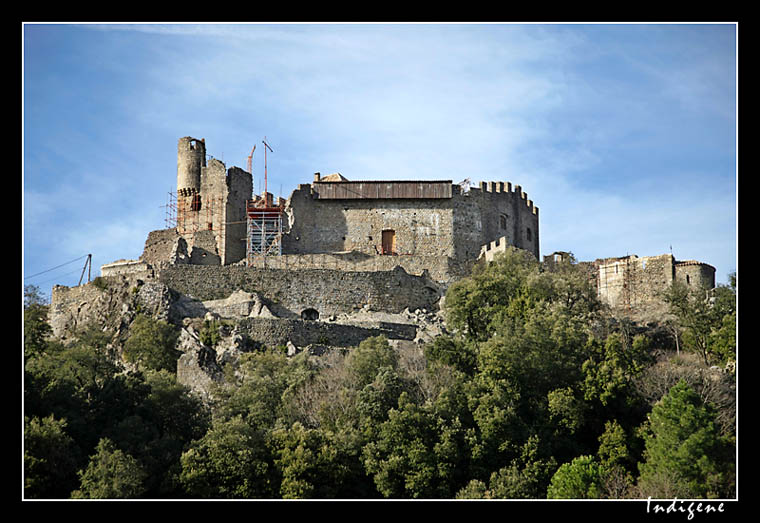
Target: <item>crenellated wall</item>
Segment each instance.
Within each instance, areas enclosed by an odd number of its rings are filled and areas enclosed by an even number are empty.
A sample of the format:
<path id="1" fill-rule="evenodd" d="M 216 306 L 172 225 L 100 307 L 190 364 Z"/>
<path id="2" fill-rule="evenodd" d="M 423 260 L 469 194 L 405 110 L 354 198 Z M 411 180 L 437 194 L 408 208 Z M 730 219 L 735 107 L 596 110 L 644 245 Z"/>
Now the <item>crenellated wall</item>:
<path id="1" fill-rule="evenodd" d="M 513 186 L 508 182 L 481 182 L 479 188 L 473 188 L 458 196 L 454 236 L 457 238 L 456 247 L 456 256 L 462 258 L 477 258 L 483 246 L 504 237 L 507 244 L 529 251 L 539 260 L 539 214 L 538 209 L 522 190 L 521 186 Z"/>
<path id="2" fill-rule="evenodd" d="M 480 187 L 464 191 L 457 185 L 451 185 L 451 197 L 400 197 L 379 199 L 366 197 L 320 199 L 314 184 L 301 184 L 291 196 L 286 206 L 287 222 L 283 239 L 283 254 L 335 253 L 351 251 L 371 255 L 383 254 L 383 231 L 393 231 L 395 254 L 405 256 L 436 256 L 471 261 L 477 258 L 483 245 L 501 238 L 510 245 L 530 251 L 539 258 L 539 220 L 538 209 L 518 185 L 513 188 L 510 182 L 482 182 Z M 392 193 L 393 182 L 387 182 L 387 192 Z"/>

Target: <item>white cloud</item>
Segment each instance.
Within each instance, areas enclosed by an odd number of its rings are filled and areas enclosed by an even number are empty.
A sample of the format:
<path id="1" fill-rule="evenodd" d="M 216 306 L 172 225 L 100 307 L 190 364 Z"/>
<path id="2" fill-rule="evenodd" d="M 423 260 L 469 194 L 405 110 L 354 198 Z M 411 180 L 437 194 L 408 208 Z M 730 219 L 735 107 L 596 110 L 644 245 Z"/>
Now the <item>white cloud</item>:
<path id="1" fill-rule="evenodd" d="M 288 192 L 316 172 L 341 172 L 349 178 L 402 178 L 504 180 L 523 187 L 541 210 L 542 245 L 607 257 L 624 250 L 660 248 L 668 234 L 662 224 L 689 223 L 683 217 L 724 215 L 732 203 L 695 193 L 664 206 L 656 194 L 621 194 L 616 177 L 636 166 L 678 137 L 657 131 L 677 109 L 714 105 L 716 114 L 733 114 L 724 76 L 730 72 L 723 55 L 711 53 L 706 61 L 690 57 L 674 69 L 669 62 L 650 58 L 654 46 L 642 39 L 597 40 L 598 32 L 576 26 L 500 25 L 194 24 L 88 24 L 83 27 L 101 38 L 135 39 L 133 48 L 115 58 L 113 43 L 88 49 L 122 85 L 109 97 L 96 97 L 89 106 L 104 113 L 93 116 L 113 125 L 113 135 L 89 135 L 74 131 L 64 139 L 25 144 L 35 160 L 27 174 L 27 232 L 33 237 L 55 230 L 84 229 L 87 211 L 98 216 L 110 230 L 96 247 L 118 258 L 138 256 L 147 231 L 159 228 L 165 189 L 174 185 L 176 138 L 189 134 L 207 138 L 208 153 L 242 167 L 251 146 L 267 134 L 277 152 L 270 156 L 270 183 Z M 660 178 L 674 179 L 680 172 L 638 171 L 625 186 L 658 186 Z M 43 173 L 54 172 L 63 160 L 72 167 L 63 174 L 69 185 L 41 182 Z M 260 147 L 254 160 L 258 181 L 264 169 Z M 44 210 L 57 203 L 60 210 L 53 225 Z M 86 234 L 66 236 L 71 244 L 86 246 Z M 680 238 L 699 236 L 696 229 L 679 227 Z M 621 164 L 615 154 L 625 145 L 628 164 Z M 39 127 L 46 126 L 45 112 L 34 111 Z"/>

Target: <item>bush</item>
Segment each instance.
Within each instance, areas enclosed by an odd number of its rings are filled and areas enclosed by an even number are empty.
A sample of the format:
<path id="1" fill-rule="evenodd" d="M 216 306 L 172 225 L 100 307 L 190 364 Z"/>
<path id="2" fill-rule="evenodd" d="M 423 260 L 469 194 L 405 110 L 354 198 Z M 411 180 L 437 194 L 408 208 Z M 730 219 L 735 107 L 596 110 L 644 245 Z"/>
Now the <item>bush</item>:
<path id="1" fill-rule="evenodd" d="M 175 349 L 178 333 L 174 327 L 161 320 L 156 320 L 144 315 L 138 315 L 130 327 L 129 336 L 124 346 L 124 357 L 129 362 L 139 364 L 147 369 L 156 370 L 164 369 L 176 373 L 176 363 L 180 353 Z"/>

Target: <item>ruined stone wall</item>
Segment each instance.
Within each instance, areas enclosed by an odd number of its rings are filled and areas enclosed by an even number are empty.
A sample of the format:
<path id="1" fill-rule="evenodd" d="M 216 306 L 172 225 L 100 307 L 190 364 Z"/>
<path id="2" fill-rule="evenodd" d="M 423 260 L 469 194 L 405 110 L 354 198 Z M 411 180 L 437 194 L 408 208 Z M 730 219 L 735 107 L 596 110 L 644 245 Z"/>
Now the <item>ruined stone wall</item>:
<path id="1" fill-rule="evenodd" d="M 152 270 L 148 264 L 139 260 L 122 260 L 101 266 L 101 276 L 137 275 L 148 278 L 153 274 Z"/>
<path id="2" fill-rule="evenodd" d="M 188 137 L 179 139 L 178 152 L 177 223 L 178 233 L 187 241 L 189 253 L 196 246 L 203 250 L 194 257 L 192 263 L 210 263 L 209 255 L 218 256 L 221 264 L 229 264 L 237 262 L 245 258 L 245 244 L 246 227 L 245 202 L 252 197 L 252 175 L 236 166 L 227 170 L 224 163 L 212 157 L 207 162 L 205 156 L 205 142 Z M 213 240 L 209 241 L 209 232 L 213 232 Z"/>
<path id="3" fill-rule="evenodd" d="M 221 265 L 222 261 L 222 257 L 219 252 L 219 246 L 218 242 L 220 234 L 219 232 L 210 230 L 199 230 L 192 235 L 192 245 L 189 252 L 189 263 L 197 265 Z"/>
<path id="4" fill-rule="evenodd" d="M 315 343 L 339 347 L 354 347 L 369 337 L 384 335 L 390 339 L 413 340 L 417 331 L 416 326 L 409 324 L 385 324 L 381 322 L 376 325 L 366 326 L 330 323 L 319 321 L 307 321 L 277 318 L 248 318 L 238 320 L 236 324 L 239 332 L 246 334 L 252 339 L 269 347 L 274 347 L 284 345 L 289 341 L 300 347 Z"/>
<path id="5" fill-rule="evenodd" d="M 673 283 L 675 272 L 675 261 L 671 254 L 665 255 L 640 258 L 634 255 L 627 257 L 598 260 L 598 292 L 600 299 L 614 309 L 634 313 L 640 316 L 664 314 L 668 308 L 660 295 Z"/>
<path id="6" fill-rule="evenodd" d="M 419 308 L 435 309 L 440 296 L 436 285 L 425 277 L 409 275 L 401 267 L 385 272 L 349 272 L 325 269 L 302 269 L 298 270 L 250 268 L 238 265 L 222 266 L 175 265 L 164 268 L 158 275 L 159 280 L 174 290 L 199 300 L 213 300 L 226 298 L 237 289 L 261 295 L 270 303 L 272 312 L 279 317 L 300 317 L 301 312 L 307 309 L 318 310 L 320 318 L 357 311 L 363 308 L 376 311 L 400 312 L 407 307 L 411 310 Z"/>
<path id="7" fill-rule="evenodd" d="M 279 256 L 272 256 L 265 258 L 256 258 L 251 261 L 251 267 L 289 270 L 312 269 L 327 269 L 352 272 L 365 272 L 390 271 L 399 266 L 411 275 L 420 276 L 426 274 L 435 282 L 445 286 L 460 278 L 467 276 L 476 260 L 461 261 L 442 256 L 420 255 L 403 255 L 393 256 L 371 255 L 354 251 L 346 253 L 296 254 L 286 254 Z"/>
<path id="8" fill-rule="evenodd" d="M 224 246 L 223 261 L 225 265 L 237 262 L 246 258 L 246 233 L 247 229 L 246 218 L 246 201 L 251 199 L 253 190 L 251 174 L 237 167 L 232 167 L 227 171 L 226 184 L 226 197 L 224 213 L 224 229 L 224 235 L 220 239 Z"/>
<path id="9" fill-rule="evenodd" d="M 140 260 L 154 267 L 158 267 L 167 263 L 177 262 L 179 258 L 184 258 L 187 254 L 187 242 L 181 237 L 175 228 L 152 231 L 148 234 Z"/>

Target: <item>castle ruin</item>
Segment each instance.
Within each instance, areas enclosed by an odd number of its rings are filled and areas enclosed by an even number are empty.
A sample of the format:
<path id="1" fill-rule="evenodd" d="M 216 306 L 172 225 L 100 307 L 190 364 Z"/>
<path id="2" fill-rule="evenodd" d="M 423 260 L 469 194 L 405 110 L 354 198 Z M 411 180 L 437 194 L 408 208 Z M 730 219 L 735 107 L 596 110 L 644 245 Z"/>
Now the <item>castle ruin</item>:
<path id="1" fill-rule="evenodd" d="M 178 376 L 195 390 L 207 391 L 209 382 L 221 379 L 221 369 L 231 352 L 245 351 L 238 346 L 242 336 L 268 346 L 310 346 L 316 341 L 330 347 L 350 347 L 378 333 L 397 343 L 421 343 L 446 330 L 438 306 L 449 285 L 468 274 L 479 260 L 489 261 L 508 248 L 524 249 L 539 260 L 539 210 L 519 185 L 498 181 L 456 184 L 449 180 L 349 180 L 337 173 L 325 176 L 314 172 L 312 183 L 300 183 L 286 201 L 265 191 L 255 196 L 250 172 L 235 166 L 227 169 L 224 163 L 207 155 L 205 139 L 179 138 L 177 156 L 177 187 L 167 228 L 150 232 L 138 260 L 122 260 L 101 266 L 101 281 L 78 287 L 54 286 L 49 319 L 55 337 L 63 339 L 92 322 L 122 339 L 137 313 L 144 312 L 182 327 Z M 628 316 L 662 314 L 663 303 L 658 295 L 674 281 L 712 289 L 715 269 L 705 263 L 677 261 L 670 255 L 639 258 L 634 256 L 582 262 L 602 301 Z M 201 343 L 193 325 L 208 318 L 234 319 L 233 348 L 217 352 Z M 556 253 L 544 258 L 544 268 L 571 260 L 570 253 Z"/>
<path id="2" fill-rule="evenodd" d="M 422 275 L 425 270 L 432 280 L 445 284 L 467 274 L 483 248 L 493 242 L 525 249 L 539 259 L 539 210 L 520 187 L 507 182 L 481 182 L 479 187 L 463 187 L 448 180 L 426 181 L 351 181 L 338 174 L 323 177 L 316 172 L 312 183 L 299 185 L 287 200 L 275 199 L 271 193 L 252 195 L 252 174 L 237 167 L 226 169 L 222 162 L 213 158 L 207 162 L 205 140 L 184 137 L 179 139 L 177 165 L 176 227 L 151 233 L 140 261 L 118 261 L 101 267 L 103 276 L 128 273 L 173 263 L 225 266 L 243 264 L 249 267 L 290 270 L 305 269 L 332 269 L 344 271 L 388 271 L 400 266 L 411 274 Z M 177 254 L 177 241 L 183 244 Z"/>
<path id="3" fill-rule="evenodd" d="M 469 274 L 477 260 L 491 261 L 496 254 L 513 247 L 528 251 L 539 260 L 539 211 L 520 186 L 505 182 L 482 182 L 475 187 L 446 180 L 349 180 L 338 173 L 325 176 L 314 172 L 312 183 L 300 183 L 287 200 L 268 193 L 253 194 L 252 173 L 238 167 L 227 168 L 223 162 L 207 155 L 205 140 L 186 136 L 178 140 L 176 201 L 171 205 L 175 213 L 170 227 L 150 232 L 139 260 L 123 260 L 101 266 L 101 276 L 151 278 L 197 300 L 220 300 L 239 290 L 257 294 L 277 316 L 285 318 L 324 318 L 363 309 L 397 313 L 407 307 L 434 310 L 449 284 Z M 641 257 L 633 256 L 584 262 L 601 300 L 615 310 L 629 314 L 662 312 L 664 306 L 659 296 L 674 280 L 708 289 L 715 286 L 715 268 L 699 261 L 678 261 L 671 255 Z M 565 259 L 568 253 L 555 253 L 543 259 L 545 264 Z M 52 302 L 61 302 L 64 288 L 55 288 Z"/>

